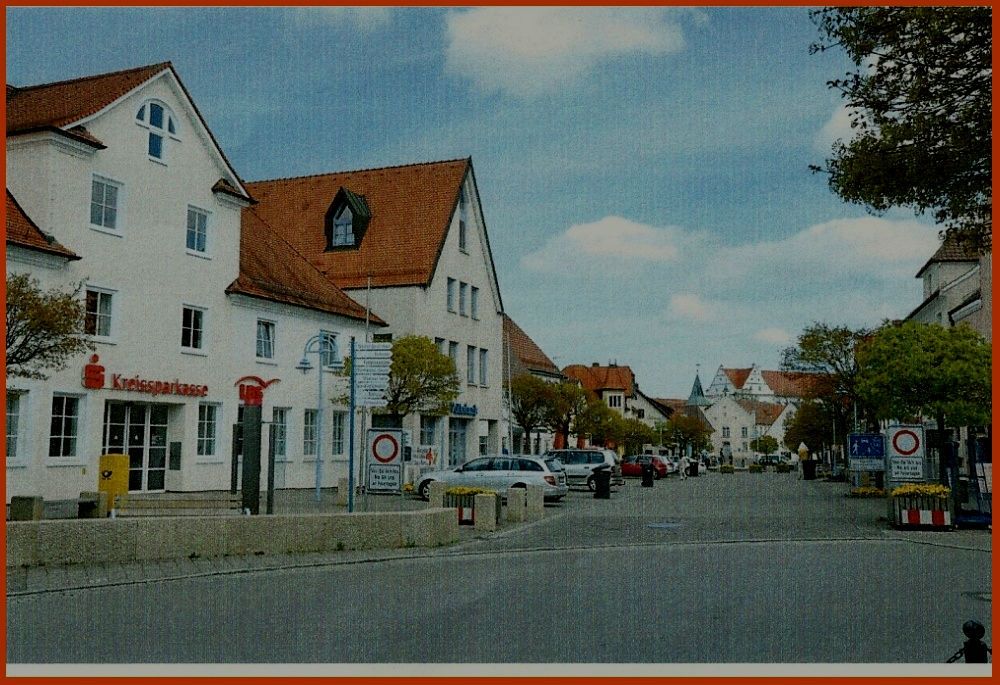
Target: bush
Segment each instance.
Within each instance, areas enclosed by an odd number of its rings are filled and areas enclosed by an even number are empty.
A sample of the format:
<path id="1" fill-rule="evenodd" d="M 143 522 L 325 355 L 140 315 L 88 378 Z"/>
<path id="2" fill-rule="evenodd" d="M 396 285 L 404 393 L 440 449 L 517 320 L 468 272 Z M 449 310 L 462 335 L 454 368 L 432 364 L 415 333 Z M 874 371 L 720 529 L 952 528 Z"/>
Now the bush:
<path id="1" fill-rule="evenodd" d="M 730 464 L 724 464 L 719 467 L 719 472 L 721 473 L 730 474 L 734 473 L 734 467 Z"/>
<path id="2" fill-rule="evenodd" d="M 759 464 L 754 463 L 749 465 L 748 469 L 750 473 L 762 473 L 765 469 Z"/>
<path id="3" fill-rule="evenodd" d="M 788 473 L 792 471 L 791 465 L 784 463 L 776 463 L 775 469 L 777 473 Z"/>

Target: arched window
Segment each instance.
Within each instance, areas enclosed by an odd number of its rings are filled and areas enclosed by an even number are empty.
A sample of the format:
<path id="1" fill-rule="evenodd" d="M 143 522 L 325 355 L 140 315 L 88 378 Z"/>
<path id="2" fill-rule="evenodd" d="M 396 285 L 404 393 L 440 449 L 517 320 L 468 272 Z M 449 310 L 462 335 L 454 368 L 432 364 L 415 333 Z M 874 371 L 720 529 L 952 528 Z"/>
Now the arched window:
<path id="1" fill-rule="evenodd" d="M 353 228 L 353 216 L 351 210 L 345 205 L 334 220 L 333 246 L 351 246 L 355 244 L 355 238 Z"/>
<path id="2" fill-rule="evenodd" d="M 137 112 L 136 119 L 138 125 L 148 130 L 148 154 L 150 158 L 162 161 L 165 155 L 165 138 L 177 139 L 177 130 L 173 114 L 164 104 L 154 101 L 149 101 L 141 106 Z"/>

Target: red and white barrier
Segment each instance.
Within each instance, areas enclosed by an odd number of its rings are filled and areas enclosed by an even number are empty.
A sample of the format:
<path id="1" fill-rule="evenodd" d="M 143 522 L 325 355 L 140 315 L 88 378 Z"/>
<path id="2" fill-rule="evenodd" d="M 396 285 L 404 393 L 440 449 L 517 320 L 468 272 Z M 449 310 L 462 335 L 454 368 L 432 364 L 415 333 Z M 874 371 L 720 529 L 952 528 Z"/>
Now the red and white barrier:
<path id="1" fill-rule="evenodd" d="M 901 523 L 905 525 L 937 526 L 946 527 L 951 525 L 951 517 L 949 511 L 939 510 L 915 509 L 908 509 L 901 512 Z"/>

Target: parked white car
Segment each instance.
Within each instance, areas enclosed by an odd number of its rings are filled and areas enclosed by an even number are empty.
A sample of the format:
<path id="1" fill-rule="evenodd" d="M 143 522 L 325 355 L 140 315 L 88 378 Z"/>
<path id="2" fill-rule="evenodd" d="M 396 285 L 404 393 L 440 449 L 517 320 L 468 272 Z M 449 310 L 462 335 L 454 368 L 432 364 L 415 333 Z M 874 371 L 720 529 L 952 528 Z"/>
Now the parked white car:
<path id="1" fill-rule="evenodd" d="M 420 497 L 427 500 L 430 482 L 439 481 L 454 486 L 477 487 L 491 489 L 503 494 L 509 487 L 524 487 L 529 484 L 542 486 L 545 499 L 549 501 L 559 500 L 568 493 L 567 476 L 559 459 L 527 455 L 490 455 L 477 458 L 456 467 L 426 473 L 421 475 L 417 490 Z"/>
<path id="2" fill-rule="evenodd" d="M 620 463 L 622 459 L 613 450 L 598 448 L 578 448 L 576 449 L 554 449 L 546 452 L 546 458 L 557 458 L 563 464 L 569 485 L 585 485 L 592 491 L 596 489 L 596 484 L 594 478 L 594 471 L 605 467 L 611 470 L 611 484 L 620 486 L 624 484 Z"/>

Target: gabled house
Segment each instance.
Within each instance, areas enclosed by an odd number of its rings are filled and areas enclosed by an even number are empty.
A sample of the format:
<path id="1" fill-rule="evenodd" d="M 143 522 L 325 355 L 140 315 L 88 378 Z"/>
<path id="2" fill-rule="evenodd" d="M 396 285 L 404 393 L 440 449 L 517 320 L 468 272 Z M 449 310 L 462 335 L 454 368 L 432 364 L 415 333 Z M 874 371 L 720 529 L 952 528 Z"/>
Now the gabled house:
<path id="1" fill-rule="evenodd" d="M 714 454 L 718 455 L 723 463 L 730 463 L 743 468 L 756 459 L 751 444 L 754 439 L 768 435 L 776 439 L 779 445 L 778 452 L 787 451 L 783 444 L 785 423 L 794 415 L 795 408 L 793 404 L 779 404 L 761 401 L 756 399 L 744 399 L 731 396 L 726 396 L 702 409 L 702 414 L 713 430 L 711 437 Z"/>
<path id="2" fill-rule="evenodd" d="M 248 211 L 272 227 L 332 283 L 357 300 L 368 303 L 390 324 L 385 333 L 393 337 L 415 334 L 429 337 L 454 361 L 461 383 L 461 394 L 446 417 L 417 413 L 403 418 L 403 428 L 412 434 L 419 454 L 437 463 L 458 464 L 478 454 L 497 453 L 507 446 L 500 424 L 504 417 L 502 397 L 503 306 L 471 159 L 461 159 L 261 181 L 247 184 L 259 203 Z M 373 421 L 386 421 L 385 415 L 373 414 Z"/>
<path id="3" fill-rule="evenodd" d="M 307 476 L 316 460 L 315 381 L 294 370 L 309 334 L 323 330 L 340 342 L 364 334 L 365 310 L 327 280 L 264 224 L 243 223 L 243 211 L 254 203 L 170 62 L 28 87 L 6 86 L 7 274 L 28 273 L 44 288 L 71 289 L 82 281 L 86 332 L 96 349 L 43 380 L 7 376 L 7 494 L 65 499 L 96 488 L 99 455 L 112 452 L 129 454 L 129 491 L 220 490 L 229 488 L 233 429 L 241 413 L 243 385 L 267 386 L 262 408 L 277 441 L 277 485 L 314 485 Z M 336 484 L 336 469 L 326 469 L 322 485 Z"/>
<path id="4" fill-rule="evenodd" d="M 991 253 L 981 255 L 969 246 L 953 238 L 946 238 L 932 256 L 915 275 L 922 280 L 924 300 L 905 318 L 909 320 L 925 323 L 935 323 L 948 327 L 964 322 L 991 341 L 992 306 L 991 277 Z"/>
<path id="5" fill-rule="evenodd" d="M 505 351 L 503 356 L 504 382 L 506 388 L 509 381 L 523 374 L 529 374 L 547 382 L 556 383 L 568 380 L 555 364 L 512 318 L 504 313 L 503 320 L 504 342 Z M 541 454 L 555 445 L 555 435 L 545 427 L 539 426 L 526 441 L 523 429 L 511 415 L 509 419 L 512 439 L 513 451 L 522 453 Z"/>
<path id="6" fill-rule="evenodd" d="M 703 393 L 705 399 L 710 403 L 727 396 L 754 398 L 760 401 L 773 403 L 798 405 L 807 397 L 813 384 L 820 378 L 819 374 L 806 372 L 790 371 L 762 370 L 755 364 L 748 368 L 731 368 L 720 365 L 708 388 Z M 700 383 L 696 377 L 696 382 L 700 390 Z"/>

